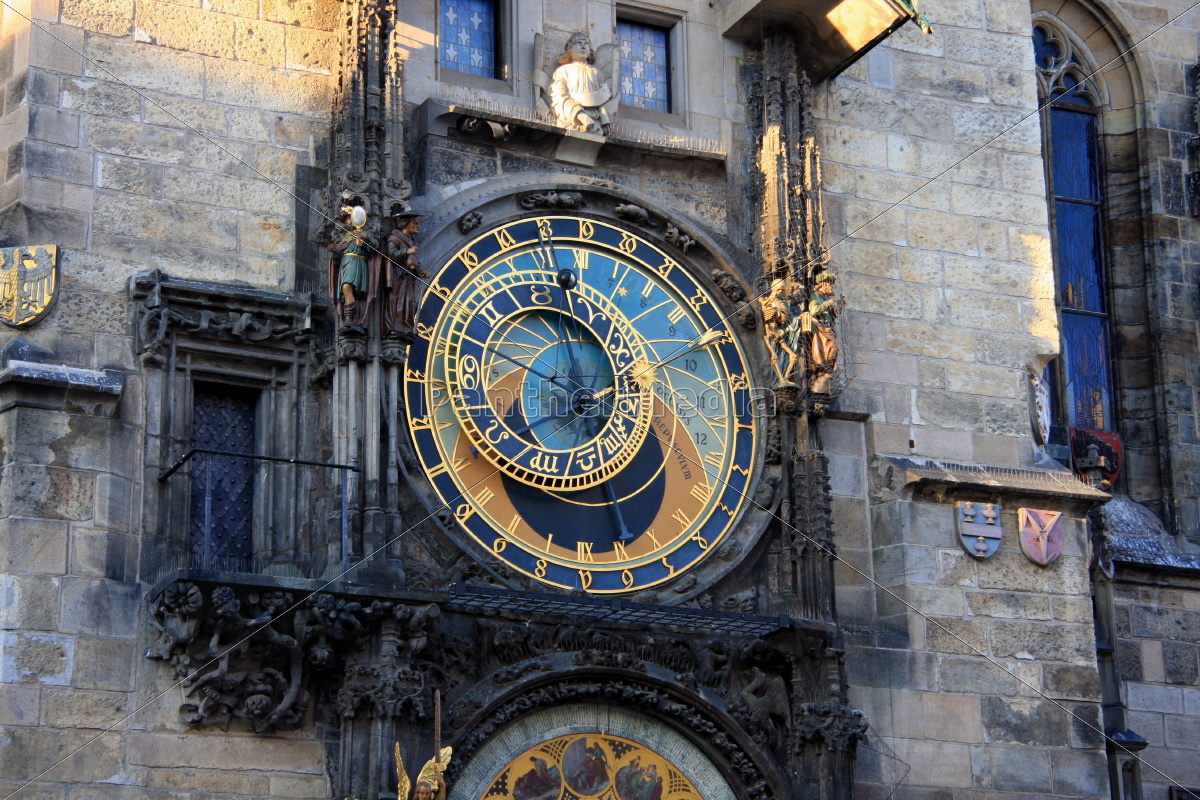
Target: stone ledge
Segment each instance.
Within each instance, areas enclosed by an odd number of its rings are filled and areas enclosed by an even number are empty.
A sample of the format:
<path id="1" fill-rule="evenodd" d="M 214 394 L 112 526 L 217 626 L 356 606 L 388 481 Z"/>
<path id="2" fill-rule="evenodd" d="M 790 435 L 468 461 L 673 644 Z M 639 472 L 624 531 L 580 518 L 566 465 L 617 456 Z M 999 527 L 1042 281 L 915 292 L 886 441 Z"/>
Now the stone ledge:
<path id="1" fill-rule="evenodd" d="M 415 114 L 417 139 L 430 134 L 445 136 L 452 128 L 468 135 L 485 130 L 490 132 L 493 142 L 506 142 L 516 130 L 525 130 L 535 137 L 552 136 L 561 137 L 554 156 L 558 161 L 592 167 L 602 147 L 614 147 L 637 152 L 676 158 L 700 159 L 724 163 L 727 153 L 686 145 L 702 143 L 700 139 L 683 138 L 684 146 L 649 138 L 632 138 L 619 134 L 606 136 L 568 131 L 524 113 L 516 106 L 493 105 L 484 101 L 462 104 L 429 98 L 420 105 Z"/>
<path id="2" fill-rule="evenodd" d="M 9 360 L 0 371 L 0 413 L 15 407 L 24 407 L 92 414 L 99 416 L 113 416 L 126 379 L 122 373 L 112 370 L 102 371 L 20 360 Z"/>
<path id="3" fill-rule="evenodd" d="M 1062 501 L 1095 507 L 1111 499 L 1110 495 L 1087 485 L 1070 472 L 997 467 L 895 456 L 877 456 L 874 463 L 877 470 L 885 468 L 891 471 L 891 489 L 913 495 L 922 494 L 942 497 L 963 492 L 981 492 L 995 494 L 1023 495 L 1058 499 Z"/>

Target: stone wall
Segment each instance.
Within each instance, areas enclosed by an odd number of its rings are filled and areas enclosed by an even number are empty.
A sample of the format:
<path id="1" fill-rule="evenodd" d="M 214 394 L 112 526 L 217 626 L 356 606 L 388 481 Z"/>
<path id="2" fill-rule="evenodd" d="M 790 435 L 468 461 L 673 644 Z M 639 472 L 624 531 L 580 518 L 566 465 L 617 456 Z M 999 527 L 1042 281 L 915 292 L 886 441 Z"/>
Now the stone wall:
<path id="1" fill-rule="evenodd" d="M 22 337 L 32 348 L 8 356 L 112 372 L 124 383 L 120 401 L 84 402 L 72 394 L 9 402 L 11 393 L 29 389 L 0 364 L 0 466 L 0 793 L 7 795 L 28 779 L 37 781 L 14 797 L 165 797 L 188 791 L 220 796 L 329 797 L 323 752 L 312 736 L 288 738 L 216 733 L 201 740 L 178 720 L 179 692 L 169 672 L 143 658 L 142 604 L 140 520 L 143 490 L 142 440 L 146 403 L 140 364 L 135 357 L 127 285 L 133 273 L 158 268 L 176 276 L 288 291 L 293 281 L 296 167 L 325 162 L 337 49 L 335 0 L 282 0 L 178 3 L 124 0 L 38 0 L 5 8 L 0 43 L 0 83 L 5 89 L 0 144 L 7 157 L 0 197 L 0 238 L 5 244 L 58 244 L 63 287 L 49 316 Z M 0 344 L 13 345 L 11 332 L 0 335 Z"/>
<path id="2" fill-rule="evenodd" d="M 40 231 L 64 248 L 64 272 L 96 288 L 115 290 L 137 269 L 159 268 L 180 277 L 238 281 L 266 288 L 288 289 L 293 277 L 295 166 L 313 164 L 327 140 L 332 80 L 337 61 L 336 2 L 278 1 L 263 3 L 227 2 L 212 4 L 119 0 L 52 0 L 34 5 L 38 23 L 24 40 L 29 67 L 13 76 L 22 79 L 28 119 L 20 161 L 10 165 L 10 173 L 21 173 L 20 201 Z"/>
<path id="3" fill-rule="evenodd" d="M 1169 786 L 1200 787 L 1200 666 L 1200 590 L 1194 578 L 1170 581 L 1160 586 L 1157 578 L 1142 570 L 1119 573 L 1113 586 L 1117 640 L 1117 661 L 1122 681 L 1122 698 L 1128 710 L 1126 715 L 1128 727 L 1150 742 L 1142 757 L 1142 776 L 1146 800 L 1166 800 Z"/>
<path id="4" fill-rule="evenodd" d="M 1032 463 L 1026 375 L 1058 352 L 1042 161 L 1033 67 L 1029 2 L 1025 0 L 944 1 L 921 4 L 935 26 L 934 35 L 924 36 L 915 25 L 906 25 L 841 76 L 820 87 L 818 112 L 832 256 L 840 271 L 839 289 L 848 299 L 847 325 L 857 377 L 840 407 L 870 415 L 875 452 L 923 456 L 1012 467 Z"/>

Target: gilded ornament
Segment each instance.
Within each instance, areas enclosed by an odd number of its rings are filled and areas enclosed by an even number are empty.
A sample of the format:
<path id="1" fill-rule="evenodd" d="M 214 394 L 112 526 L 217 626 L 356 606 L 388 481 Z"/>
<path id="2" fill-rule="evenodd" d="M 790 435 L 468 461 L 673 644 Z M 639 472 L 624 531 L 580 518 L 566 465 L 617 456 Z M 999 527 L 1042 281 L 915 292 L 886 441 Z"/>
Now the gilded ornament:
<path id="1" fill-rule="evenodd" d="M 0 321 L 13 328 L 27 328 L 38 322 L 49 312 L 58 292 L 57 245 L 35 245 L 0 249 Z"/>

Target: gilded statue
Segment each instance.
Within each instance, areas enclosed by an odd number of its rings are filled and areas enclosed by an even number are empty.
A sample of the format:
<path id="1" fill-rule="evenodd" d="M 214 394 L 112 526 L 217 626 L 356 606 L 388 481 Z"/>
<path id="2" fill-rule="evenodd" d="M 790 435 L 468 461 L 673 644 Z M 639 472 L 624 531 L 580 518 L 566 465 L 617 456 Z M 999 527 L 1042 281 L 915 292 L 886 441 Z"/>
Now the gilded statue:
<path id="1" fill-rule="evenodd" d="M 397 783 L 397 800 L 446 800 L 447 788 L 443 774 L 448 767 L 452 756 L 452 747 L 442 747 L 435 757 L 427 762 L 419 772 L 414 788 L 405 770 L 402 761 L 399 742 L 396 742 L 394 749 Z"/>
<path id="2" fill-rule="evenodd" d="M 845 305 L 844 299 L 834 297 L 836 276 L 826 270 L 819 273 L 813 278 L 814 288 L 810 294 L 807 308 L 803 318 L 803 330 L 810 335 L 808 372 L 810 391 L 816 394 L 828 394 L 833 374 L 837 367 L 839 348 L 833 326 Z"/>
<path id="3" fill-rule="evenodd" d="M 615 45 L 608 44 L 595 49 L 587 33 L 580 31 L 572 34 L 568 39 L 561 54 L 555 60 L 558 66 L 552 69 L 545 51 L 545 38 L 537 34 L 535 46 L 541 67 L 537 82 L 540 90 L 539 107 L 553 117 L 556 124 L 568 130 L 603 135 L 608 133 L 619 97 L 614 90 Z"/>

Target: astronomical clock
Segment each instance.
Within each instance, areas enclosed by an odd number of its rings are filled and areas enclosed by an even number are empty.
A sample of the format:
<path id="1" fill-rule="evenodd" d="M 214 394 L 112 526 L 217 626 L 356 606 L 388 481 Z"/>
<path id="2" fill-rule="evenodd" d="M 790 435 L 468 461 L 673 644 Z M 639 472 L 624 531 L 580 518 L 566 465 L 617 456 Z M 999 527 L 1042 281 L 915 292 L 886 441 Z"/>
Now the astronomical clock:
<path id="1" fill-rule="evenodd" d="M 417 311 L 416 339 L 410 347 L 404 385 L 407 422 L 432 503 L 450 510 L 467 547 L 549 587 L 599 594 L 635 592 L 675 579 L 700 565 L 732 537 L 748 507 L 764 443 L 754 405 L 750 360 L 729 313 L 678 249 L 670 250 L 617 220 L 547 212 L 476 229 L 433 267 Z"/>

